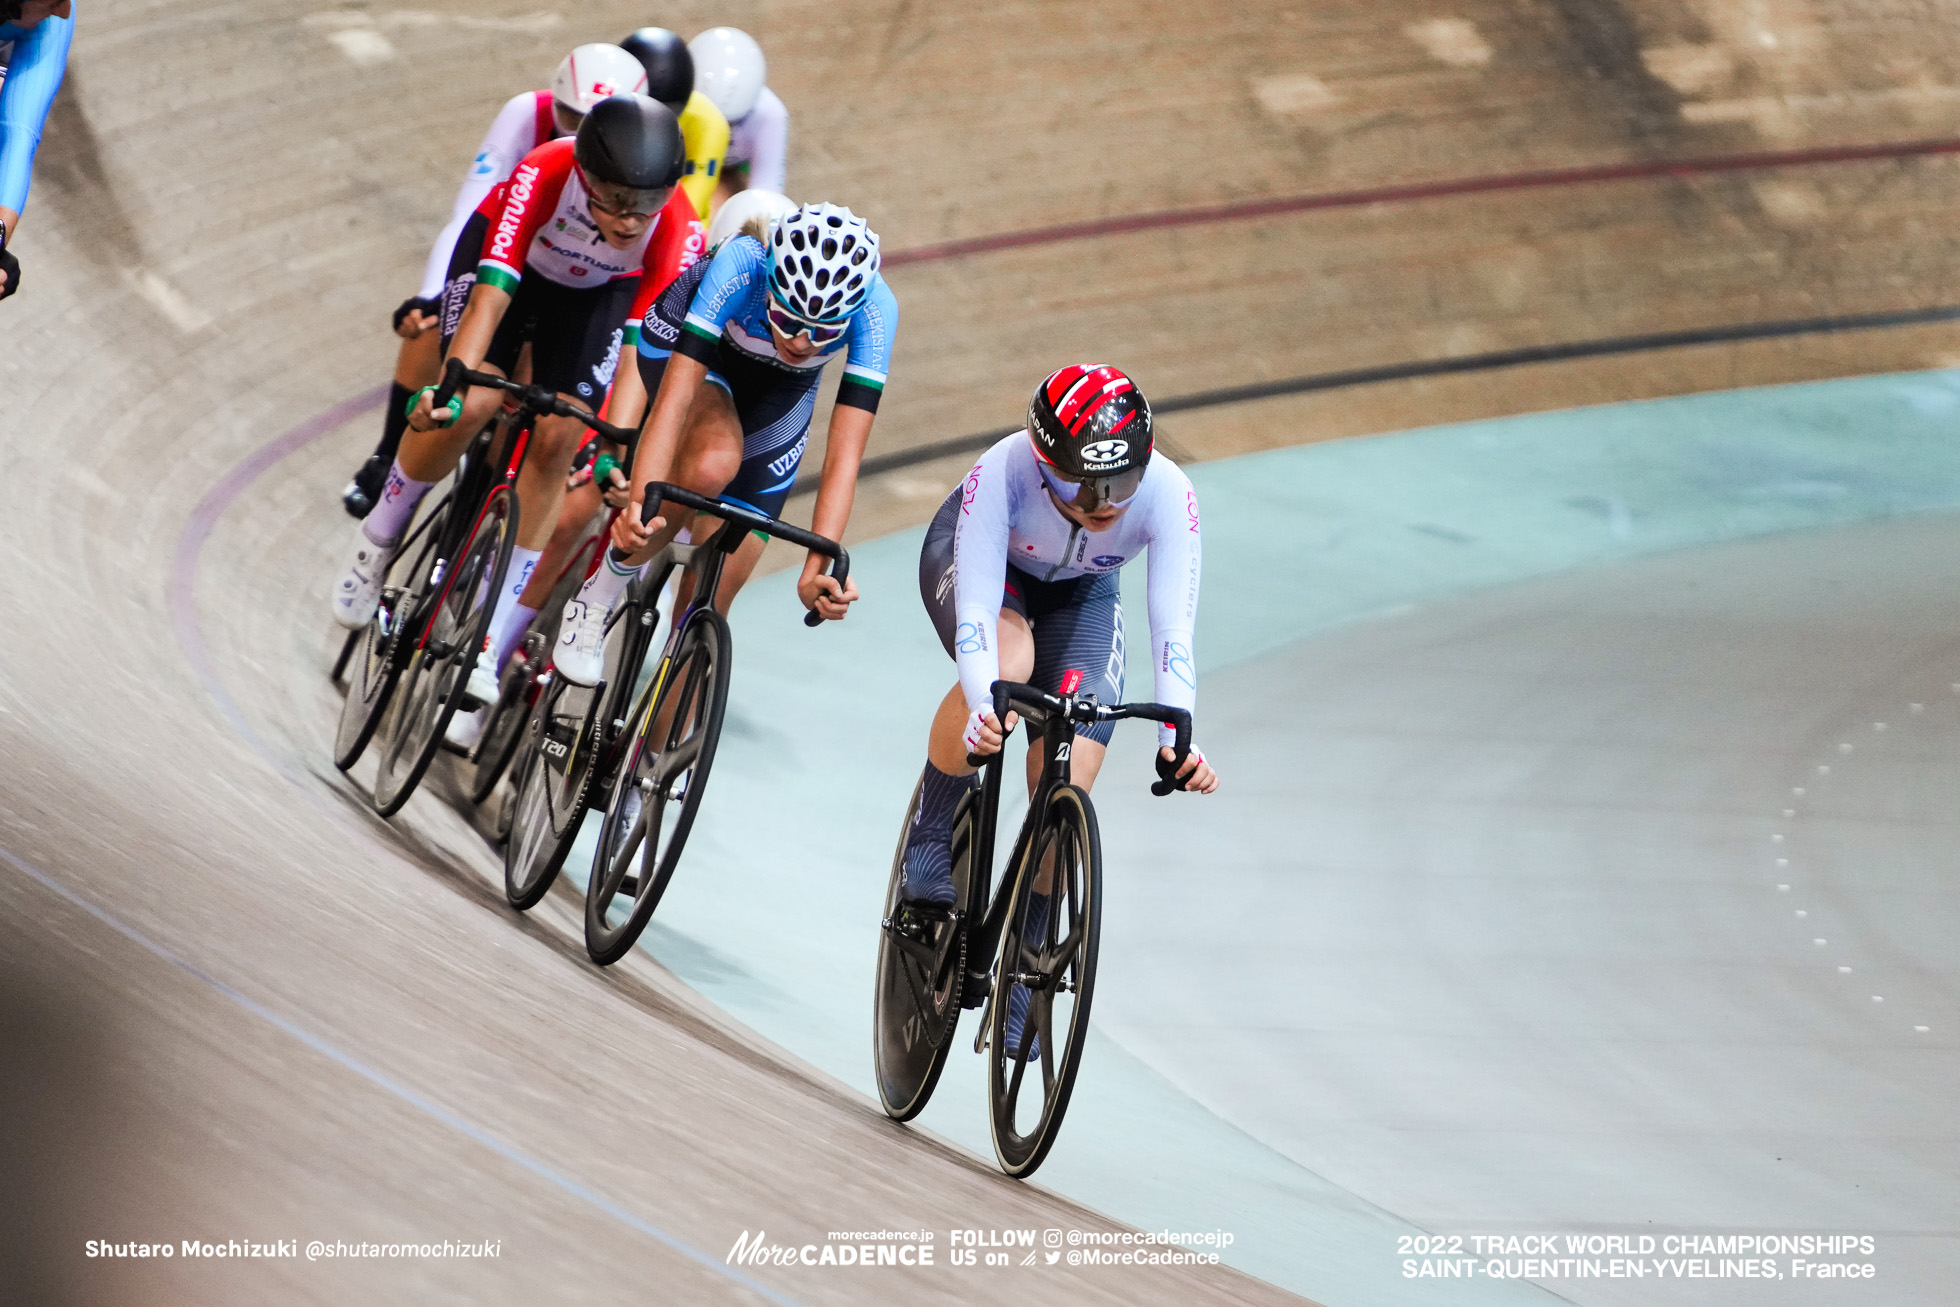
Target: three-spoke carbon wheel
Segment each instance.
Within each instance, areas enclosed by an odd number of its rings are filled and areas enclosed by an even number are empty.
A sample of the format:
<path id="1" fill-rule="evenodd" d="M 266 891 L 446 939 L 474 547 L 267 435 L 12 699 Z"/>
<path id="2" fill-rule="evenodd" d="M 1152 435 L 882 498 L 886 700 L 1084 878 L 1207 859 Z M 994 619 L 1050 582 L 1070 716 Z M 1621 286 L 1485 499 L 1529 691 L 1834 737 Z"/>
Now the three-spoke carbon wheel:
<path id="1" fill-rule="evenodd" d="M 464 701 L 469 676 L 481 654 L 498 593 L 506 575 L 516 527 L 516 501 L 510 486 L 494 488 L 472 530 L 447 570 L 432 615 L 416 648 L 410 653 L 381 723 L 383 743 L 374 790 L 374 808 L 384 817 L 392 816 L 406 804 L 436 754 L 451 717 Z"/>
<path id="2" fill-rule="evenodd" d="M 728 696 L 731 640 L 724 618 L 705 607 L 689 616 L 671 658 L 660 670 L 651 705 L 635 737 L 619 758 L 588 886 L 585 929 L 588 952 L 595 962 L 608 966 L 626 954 L 646 927 L 679 861 L 704 792 L 715 753 Z"/>
<path id="3" fill-rule="evenodd" d="M 402 550 L 390 567 L 387 579 L 406 579 L 407 587 L 385 586 L 376 614 L 345 643 L 336 666 L 336 680 L 343 671 L 348 679 L 336 729 L 333 761 L 342 772 L 352 768 L 373 736 L 390 701 L 403 664 L 399 642 L 401 628 L 413 622 L 435 561 L 435 553 L 447 522 L 450 500 L 446 494 L 425 517 L 410 548 Z"/>
<path id="4" fill-rule="evenodd" d="M 874 1010 L 874 1061 L 879 1094 L 884 1109 L 894 1120 L 909 1121 L 925 1108 L 947 1061 L 961 1009 L 968 938 L 964 915 L 970 898 L 971 794 L 962 798 L 954 820 L 952 854 L 957 900 L 953 910 L 912 907 L 901 902 L 904 848 L 918 809 L 919 789 L 915 787 L 894 854 L 879 945 Z"/>
<path id="5" fill-rule="evenodd" d="M 489 798 L 502 778 L 523 738 L 536 688 L 536 679 L 530 672 L 531 663 L 528 659 L 523 669 L 506 673 L 498 701 L 487 710 L 487 721 L 481 738 L 470 756 L 474 767 L 468 796 L 473 804 L 481 805 Z"/>
<path id="6" fill-rule="evenodd" d="M 1009 1176 L 1026 1177 L 1038 1168 L 1055 1140 L 1067 1106 L 1087 1036 L 1100 930 L 1101 856 L 1096 818 L 1084 792 L 1071 784 L 1051 791 L 1044 819 L 1020 865 L 1000 947 L 990 1012 L 988 1083 L 993 1139 L 999 1164 Z M 1019 1041 L 1009 1047 L 1008 1018 L 1016 1005 L 1025 1008 Z"/>
<path id="7" fill-rule="evenodd" d="M 554 882 L 577 835 L 584 815 L 595 750 L 588 723 L 598 692 L 555 677 L 528 718 L 517 761 L 513 796 L 508 802 L 508 833 L 504 841 L 506 897 L 512 906 L 523 912 L 539 903 Z"/>

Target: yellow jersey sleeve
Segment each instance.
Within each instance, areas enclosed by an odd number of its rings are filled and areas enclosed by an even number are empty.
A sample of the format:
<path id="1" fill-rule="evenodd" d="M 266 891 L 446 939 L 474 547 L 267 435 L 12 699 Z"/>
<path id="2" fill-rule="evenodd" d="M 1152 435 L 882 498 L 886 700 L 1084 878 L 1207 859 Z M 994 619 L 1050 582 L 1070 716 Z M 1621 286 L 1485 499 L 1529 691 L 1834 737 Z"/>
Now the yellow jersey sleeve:
<path id="1" fill-rule="evenodd" d="M 683 135 L 687 157 L 680 186 L 692 201 L 700 219 L 705 222 L 709 219 L 711 199 L 719 184 L 730 139 L 730 128 L 724 116 L 704 94 L 697 90 L 692 93 L 678 121 Z"/>

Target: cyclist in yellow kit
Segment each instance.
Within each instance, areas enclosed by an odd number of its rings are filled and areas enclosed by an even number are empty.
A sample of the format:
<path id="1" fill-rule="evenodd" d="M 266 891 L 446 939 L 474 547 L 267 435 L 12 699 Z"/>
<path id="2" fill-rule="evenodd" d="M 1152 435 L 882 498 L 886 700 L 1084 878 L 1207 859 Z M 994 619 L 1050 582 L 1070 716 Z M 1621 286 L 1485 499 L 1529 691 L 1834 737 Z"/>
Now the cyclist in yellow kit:
<path id="1" fill-rule="evenodd" d="M 695 68 L 689 48 L 676 33 L 660 27 L 643 27 L 618 43 L 641 62 L 649 78 L 646 94 L 664 104 L 677 115 L 687 154 L 680 186 L 693 203 L 699 218 L 705 223 L 710 216 L 711 201 L 720 182 L 731 137 L 730 125 L 713 101 L 695 87 Z"/>

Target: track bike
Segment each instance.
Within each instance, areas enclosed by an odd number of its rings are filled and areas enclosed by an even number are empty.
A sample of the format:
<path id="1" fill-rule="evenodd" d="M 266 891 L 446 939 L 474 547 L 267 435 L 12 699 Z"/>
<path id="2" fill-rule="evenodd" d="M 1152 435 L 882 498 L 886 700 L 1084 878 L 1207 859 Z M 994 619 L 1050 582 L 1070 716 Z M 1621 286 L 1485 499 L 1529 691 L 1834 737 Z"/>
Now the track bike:
<path id="1" fill-rule="evenodd" d="M 472 804 L 482 805 L 490 798 L 518 753 L 533 708 L 553 677 L 549 653 L 556 645 L 564 604 L 575 596 L 599 554 L 608 544 L 609 510 L 596 514 L 588 535 L 573 550 L 531 628 L 500 675 L 498 699 L 487 708 L 480 738 L 465 756 L 471 767 L 468 796 Z M 505 803 L 497 815 L 493 834 L 499 842 L 508 837 L 513 805 Z"/>
<path id="2" fill-rule="evenodd" d="M 1026 684 L 998 681 L 991 686 L 996 717 L 1004 724 L 1013 710 L 1041 732 L 1042 769 L 999 887 L 992 886 L 1003 751 L 968 761 L 984 767 L 982 784 L 961 796 L 953 818 L 951 851 L 955 900 L 949 907 L 903 900 L 903 853 L 920 798 L 915 787 L 894 857 L 880 939 L 874 1007 L 874 1060 L 881 1103 L 894 1120 L 912 1120 L 926 1105 L 946 1064 L 962 1008 L 983 1009 L 974 1052 L 988 1051 L 988 1085 L 992 1136 L 999 1164 L 1008 1175 L 1024 1179 L 1040 1166 L 1053 1144 L 1066 1111 L 1087 1036 L 1100 934 L 1102 863 L 1099 830 L 1089 795 L 1071 781 L 1071 754 L 1078 725 L 1140 718 L 1169 725 L 1175 730 L 1173 776 L 1188 755 L 1192 725 L 1188 711 L 1151 703 L 1105 705 L 1077 692 L 1081 673 L 1070 671 L 1056 694 Z M 1018 1044 L 1009 1048 L 1006 1029 L 1015 989 L 1025 991 L 1026 1015 Z M 1183 785 L 1162 778 L 1150 787 L 1160 797 Z"/>
<path id="3" fill-rule="evenodd" d="M 618 442 L 636 434 L 611 425 L 542 387 L 516 383 L 495 374 L 467 370 L 452 359 L 432 403 L 444 408 L 460 389 L 481 385 L 504 391 L 516 399 L 471 440 L 448 492 L 422 515 L 392 559 L 375 614 L 343 653 L 348 683 L 336 731 L 333 761 L 343 771 L 350 769 L 377 735 L 382 741 L 372 802 L 382 817 L 392 816 L 403 807 L 430 766 L 453 713 L 474 702 L 467 694 L 468 679 L 482 650 L 518 530 L 516 486 L 537 417 L 548 414 L 576 418 Z"/>
<path id="4" fill-rule="evenodd" d="M 651 482 L 642 496 L 642 521 L 651 521 L 668 502 L 721 520 L 705 538 L 666 545 L 628 587 L 609 618 L 604 674 L 596 685 L 583 688 L 558 676 L 543 692 L 519 754 L 512 826 L 506 845 L 506 895 L 520 911 L 539 903 L 559 873 L 588 808 L 604 811 L 595 863 L 588 881 L 585 930 L 589 956 L 603 966 L 622 958 L 642 933 L 676 867 L 699 806 L 717 746 L 728 695 L 732 642 L 725 619 L 712 605 L 726 562 L 752 530 L 783 539 L 832 559 L 830 574 L 842 586 L 848 578 L 849 553 L 834 541 L 752 510 L 666 483 Z M 641 670 L 653 646 L 660 594 L 677 571 L 690 578 L 687 605 L 676 614 L 653 674 L 642 683 Z M 803 620 L 812 627 L 824 620 L 812 611 Z M 704 536 L 700 519 L 690 536 Z"/>

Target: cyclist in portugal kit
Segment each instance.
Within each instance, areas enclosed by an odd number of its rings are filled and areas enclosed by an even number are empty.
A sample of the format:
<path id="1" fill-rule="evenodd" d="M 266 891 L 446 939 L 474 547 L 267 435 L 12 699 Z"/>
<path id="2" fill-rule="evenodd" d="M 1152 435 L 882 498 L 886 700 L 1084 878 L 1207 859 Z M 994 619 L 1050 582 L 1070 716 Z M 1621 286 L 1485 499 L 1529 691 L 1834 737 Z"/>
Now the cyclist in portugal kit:
<path id="1" fill-rule="evenodd" d="M 631 506 L 614 520 L 612 549 L 567 608 L 553 660 L 559 672 L 574 683 L 593 685 L 601 673 L 606 614 L 633 576 L 679 525 L 641 524 L 639 505 L 648 481 L 668 481 L 778 517 L 793 485 L 808 440 L 822 368 L 841 354 L 846 362 L 834 405 L 812 528 L 819 535 L 840 539 L 848 520 L 860 460 L 885 383 L 898 315 L 896 300 L 879 274 L 878 237 L 849 209 L 820 204 L 801 206 L 769 224 L 766 244 L 752 229 L 731 238 L 667 289 L 646 315 L 638 346 L 640 374 L 653 400 L 637 449 L 630 484 Z M 824 557 L 811 553 L 797 585 L 800 601 L 826 619 L 840 620 L 858 592 L 822 573 Z M 760 558 L 763 542 L 752 536 L 728 563 L 716 604 L 724 610 Z"/>
<path id="2" fill-rule="evenodd" d="M 430 249 L 419 291 L 393 311 L 394 330 L 401 339 L 389 401 L 385 406 L 383 438 L 341 494 L 349 514 L 360 519 L 370 511 L 406 428 L 408 402 L 415 389 L 435 381 L 441 365 L 440 300 L 458 245 L 469 246 L 464 234 L 476 212 L 531 151 L 552 140 L 573 134 L 592 105 L 613 94 L 649 90 L 643 67 L 628 51 L 597 42 L 576 47 L 558 66 L 549 89 L 519 93 L 506 102 L 492 123 L 453 202 L 451 217 Z"/>
<path id="3" fill-rule="evenodd" d="M 1197 499 L 1187 476 L 1165 456 L 1153 454 L 1152 415 L 1147 401 L 1125 373 L 1105 365 L 1076 365 L 1057 371 L 1036 388 L 1026 427 L 989 448 L 938 511 L 926 535 L 920 562 L 920 592 L 945 650 L 957 663 L 959 680 L 941 703 L 932 723 L 918 809 L 905 849 L 903 898 L 916 903 L 953 903 L 950 841 L 955 807 L 975 776 L 966 756 L 999 752 L 1006 733 L 993 711 L 990 686 L 999 678 L 1057 691 L 1068 671 L 1081 673 L 1079 691 L 1112 706 L 1123 698 L 1125 639 L 1117 573 L 1147 549 L 1148 601 L 1155 702 L 1190 710 L 1197 696 L 1193 641 L 1200 582 L 1200 532 Z M 1079 727 L 1071 761 L 1073 782 L 1086 790 L 1093 785 L 1115 722 Z M 1219 779 L 1195 743 L 1177 775 L 1187 791 L 1210 794 Z M 1010 1004 L 1007 1047 L 1019 1046 L 1028 990 L 1016 985 Z M 1159 727 L 1158 772 L 1170 778 L 1173 730 Z M 1029 915 L 1030 938 L 1045 929 L 1047 898 L 1037 893 Z M 1038 779 L 1041 753 L 1029 749 L 1029 787 Z"/>
<path id="4" fill-rule="evenodd" d="M 670 111 L 643 95 L 620 95 L 601 100 L 587 115 L 574 139 L 550 142 L 529 154 L 481 212 L 495 211 L 483 229 L 480 260 L 468 271 L 471 251 L 460 246 L 442 302 L 449 357 L 473 369 L 509 374 L 524 346 L 531 347 L 533 381 L 591 410 L 602 404 L 623 347 L 637 337 L 639 319 L 654 296 L 700 255 L 704 237 L 690 201 L 677 187 L 684 155 L 681 134 Z M 451 470 L 468 442 L 496 412 L 502 396 L 488 388 L 457 396 L 443 410 L 433 408 L 431 385 L 412 397 L 410 427 L 377 504 L 357 532 L 353 553 L 333 600 L 335 618 L 355 629 L 372 617 L 387 568 L 424 493 Z M 469 693 L 483 703 L 497 696 L 497 672 L 533 616 L 519 601 L 557 522 L 570 464 L 588 429 L 575 419 L 540 419 L 517 484 L 521 514 L 507 579 L 490 621 L 490 656 L 477 661 Z"/>

